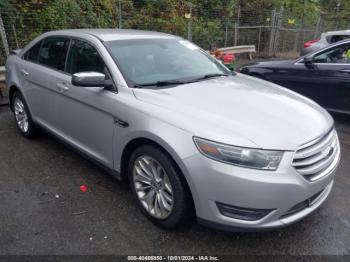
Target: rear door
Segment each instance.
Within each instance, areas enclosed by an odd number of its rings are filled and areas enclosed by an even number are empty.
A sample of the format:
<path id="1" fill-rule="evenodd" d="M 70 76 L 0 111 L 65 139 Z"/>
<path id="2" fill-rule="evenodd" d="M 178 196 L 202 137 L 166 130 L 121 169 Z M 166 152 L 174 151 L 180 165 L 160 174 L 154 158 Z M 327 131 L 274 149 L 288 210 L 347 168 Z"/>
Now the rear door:
<path id="1" fill-rule="evenodd" d="M 55 80 L 57 73 L 64 71 L 64 66 L 70 40 L 64 37 L 48 37 L 38 43 L 25 53 L 23 57 L 24 61 L 20 72 L 22 76 L 22 81 L 25 98 L 27 99 L 28 105 L 35 121 L 50 129 L 54 129 L 55 123 L 55 108 L 54 106 L 55 96 L 58 92 Z"/>
<path id="2" fill-rule="evenodd" d="M 57 125 L 60 134 L 63 138 L 88 155 L 108 167 L 113 168 L 113 153 L 114 117 L 111 111 L 116 102 L 117 94 L 113 91 L 98 87 L 82 87 L 71 85 L 72 74 L 80 72 L 98 72 L 106 74 L 108 71 L 97 49 L 91 44 L 85 41 L 78 39 L 73 39 L 71 43 L 66 65 L 65 73 L 61 73 L 56 79 L 56 85 L 61 86 L 62 90 L 57 97 L 56 101 L 57 111 Z"/>

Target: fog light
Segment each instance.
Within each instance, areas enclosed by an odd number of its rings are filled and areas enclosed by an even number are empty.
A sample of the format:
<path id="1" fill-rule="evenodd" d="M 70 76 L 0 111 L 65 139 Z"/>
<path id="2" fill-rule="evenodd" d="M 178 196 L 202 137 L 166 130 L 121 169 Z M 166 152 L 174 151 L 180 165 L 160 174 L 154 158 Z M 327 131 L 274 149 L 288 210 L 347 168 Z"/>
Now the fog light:
<path id="1" fill-rule="evenodd" d="M 217 203 L 218 208 L 221 214 L 225 216 L 237 219 L 249 221 L 255 221 L 260 219 L 264 217 L 270 213 L 274 209 L 251 209 L 233 206 L 228 205 L 220 203 Z"/>

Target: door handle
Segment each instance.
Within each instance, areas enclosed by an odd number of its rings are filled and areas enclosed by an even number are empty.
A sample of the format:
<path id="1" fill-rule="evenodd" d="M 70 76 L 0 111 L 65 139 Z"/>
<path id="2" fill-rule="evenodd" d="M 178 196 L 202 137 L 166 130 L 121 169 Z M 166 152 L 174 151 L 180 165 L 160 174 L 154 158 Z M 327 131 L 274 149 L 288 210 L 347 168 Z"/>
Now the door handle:
<path id="1" fill-rule="evenodd" d="M 29 74 L 26 70 L 22 69 L 21 72 L 23 76 L 27 77 Z"/>
<path id="2" fill-rule="evenodd" d="M 57 83 L 56 86 L 60 91 L 67 91 L 70 89 L 63 83 Z"/>

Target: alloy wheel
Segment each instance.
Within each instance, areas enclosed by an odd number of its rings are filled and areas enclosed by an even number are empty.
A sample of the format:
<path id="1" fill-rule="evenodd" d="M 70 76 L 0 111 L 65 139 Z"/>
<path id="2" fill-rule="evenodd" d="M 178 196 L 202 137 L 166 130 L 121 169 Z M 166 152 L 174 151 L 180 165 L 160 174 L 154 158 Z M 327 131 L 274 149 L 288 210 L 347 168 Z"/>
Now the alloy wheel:
<path id="1" fill-rule="evenodd" d="M 134 163 L 133 168 L 133 177 L 134 187 L 139 200 L 146 211 L 152 216 L 158 219 L 166 219 L 171 213 L 173 209 L 174 201 L 173 189 L 168 176 L 165 170 L 161 164 L 155 159 L 146 155 L 144 155 L 137 158 Z"/>
<path id="2" fill-rule="evenodd" d="M 18 126 L 23 133 L 25 133 L 28 131 L 29 127 L 28 116 L 26 111 L 22 100 L 17 97 L 16 96 L 14 103 L 14 110 L 15 116 Z"/>

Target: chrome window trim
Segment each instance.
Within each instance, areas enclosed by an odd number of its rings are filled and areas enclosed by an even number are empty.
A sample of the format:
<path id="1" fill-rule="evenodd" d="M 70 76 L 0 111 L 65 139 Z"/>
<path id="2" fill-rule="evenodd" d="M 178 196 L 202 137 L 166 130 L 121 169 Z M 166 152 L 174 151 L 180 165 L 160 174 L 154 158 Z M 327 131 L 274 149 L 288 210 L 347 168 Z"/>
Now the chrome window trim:
<path id="1" fill-rule="evenodd" d="M 75 40 L 81 41 L 85 42 L 93 47 L 97 51 L 110 74 L 111 71 L 107 65 L 104 58 L 99 49 L 95 44 L 88 40 L 81 37 L 66 35 L 51 35 L 40 39 L 28 48 L 20 57 L 20 59 L 21 59 L 27 63 L 30 63 L 41 66 L 48 69 L 52 70 L 56 72 L 64 74 L 68 76 L 72 76 L 73 75 L 66 71 L 66 68 L 70 51 L 71 49 L 72 41 Z M 41 45 L 39 51 L 40 52 L 43 42 L 50 38 L 67 38 L 69 41 L 65 62 L 64 69 L 63 71 L 58 69 L 54 68 L 35 62 L 24 59 L 24 57 L 31 49 L 33 47 L 38 43 L 41 42 Z M 116 90 L 108 90 L 108 91 L 116 93 L 118 93 L 118 86 L 115 82 L 113 78 L 111 76 L 111 79 L 114 84 L 115 88 L 114 89 Z"/>
<path id="2" fill-rule="evenodd" d="M 314 56 L 319 54 L 325 52 L 330 49 L 335 48 L 342 45 L 349 44 L 350 46 L 350 40 L 348 39 L 331 45 L 323 49 L 315 51 L 316 52 L 306 55 L 307 56 Z M 316 65 L 322 64 L 323 65 L 350 65 L 350 63 L 342 64 L 344 63 L 339 64 L 333 63 L 313 63 Z M 305 56 L 301 57 L 303 58 L 298 58 L 294 65 L 305 65 L 302 62 Z"/>
<path id="3" fill-rule="evenodd" d="M 343 66 L 345 65 L 350 66 L 350 63 L 314 63 L 314 65 L 323 65 L 336 66 L 343 65 Z M 300 62 L 295 62 L 295 65 L 304 65 L 304 63 Z"/>

